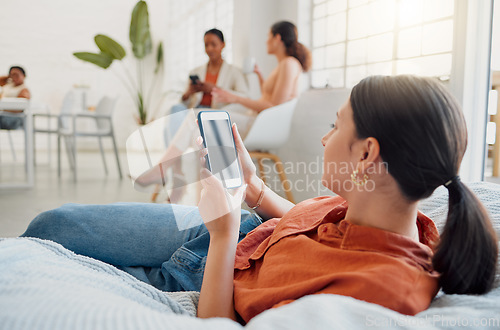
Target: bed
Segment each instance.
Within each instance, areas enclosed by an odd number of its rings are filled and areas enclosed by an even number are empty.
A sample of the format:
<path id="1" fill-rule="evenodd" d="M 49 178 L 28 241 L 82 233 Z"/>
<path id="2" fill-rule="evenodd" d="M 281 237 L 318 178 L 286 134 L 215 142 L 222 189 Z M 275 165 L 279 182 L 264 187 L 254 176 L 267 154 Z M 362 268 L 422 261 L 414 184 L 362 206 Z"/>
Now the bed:
<path id="1" fill-rule="evenodd" d="M 199 319 L 195 317 L 198 292 L 169 293 L 160 291 L 111 266 L 94 259 L 75 254 L 54 242 L 30 238 L 2 238 L 0 242 L 0 329 L 196 329 L 314 329 L 337 328 L 341 329 L 386 328 L 408 329 L 417 328 L 467 328 L 500 329 L 500 277 L 497 272 L 495 287 L 490 293 L 481 296 L 467 295 L 447 295 L 440 292 L 428 309 L 414 316 L 406 316 L 380 306 L 348 297 L 326 294 L 306 296 L 290 304 L 261 313 L 244 326 L 227 319 Z M 487 207 L 493 219 L 496 232 L 500 235 L 500 185 L 482 182 L 468 184 Z M 421 203 L 421 210 L 436 221 L 441 229 L 447 213 L 447 191 L 442 186 L 428 199 Z"/>

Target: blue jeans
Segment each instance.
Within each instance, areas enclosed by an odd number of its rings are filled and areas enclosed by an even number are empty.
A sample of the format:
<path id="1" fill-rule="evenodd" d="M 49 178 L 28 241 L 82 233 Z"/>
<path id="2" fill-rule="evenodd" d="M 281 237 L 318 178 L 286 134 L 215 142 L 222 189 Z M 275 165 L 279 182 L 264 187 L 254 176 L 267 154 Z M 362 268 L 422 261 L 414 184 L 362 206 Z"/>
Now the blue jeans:
<path id="1" fill-rule="evenodd" d="M 59 208 L 41 213 L 29 225 L 22 237 L 35 237 L 54 241 L 75 252 L 109 263 L 150 284 L 163 291 L 199 291 L 201 287 L 210 237 L 208 231 L 202 221 L 197 207 L 166 204 L 132 203 L 115 203 L 106 205 L 94 205 L 66 204 Z M 263 222 L 258 215 L 242 210 L 239 240 L 244 239 L 245 235 Z M 179 230 L 176 223 L 180 220 L 199 224 L 184 230 Z"/>
<path id="2" fill-rule="evenodd" d="M 10 116 L 5 116 L 0 115 L 0 129 L 14 130 L 22 127 L 23 125 L 23 119 L 21 118 Z"/>

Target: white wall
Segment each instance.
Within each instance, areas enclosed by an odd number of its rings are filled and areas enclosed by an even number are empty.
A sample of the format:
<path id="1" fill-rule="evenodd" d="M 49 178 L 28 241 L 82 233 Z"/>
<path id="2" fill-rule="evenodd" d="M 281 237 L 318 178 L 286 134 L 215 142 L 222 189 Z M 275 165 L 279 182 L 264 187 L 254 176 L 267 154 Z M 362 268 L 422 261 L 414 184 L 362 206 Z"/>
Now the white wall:
<path id="1" fill-rule="evenodd" d="M 102 95 L 119 95 L 120 97 L 114 119 L 116 130 L 116 136 L 120 146 L 123 146 L 128 135 L 136 127 L 131 113 L 135 113 L 135 107 L 120 82 L 110 70 L 122 73 L 120 64 L 114 63 L 107 71 L 74 58 L 72 53 L 76 51 L 86 51 L 99 52 L 93 40 L 94 36 L 99 33 L 105 34 L 120 42 L 127 50 L 126 64 L 132 58 L 128 36 L 130 15 L 137 0 L 43 0 L 17 0 L 15 1 L 2 1 L 0 12 L 0 74 L 6 74 L 10 65 L 22 65 L 28 73 L 26 81 L 33 95 L 33 100 L 48 104 L 54 114 L 58 112 L 64 94 L 76 84 L 89 85 L 88 104 L 94 106 Z M 165 31 L 164 8 L 164 1 L 158 0 L 148 1 L 151 27 L 154 41 L 163 39 Z M 44 138 L 36 146 L 43 149 Z"/>
<path id="2" fill-rule="evenodd" d="M 277 21 L 286 20 L 290 21 L 298 27 L 299 35 L 299 41 L 308 47 L 310 46 L 310 11 L 309 0 L 254 0 L 250 1 L 246 0 L 234 0 L 234 9 L 233 44 L 234 57 L 233 58 L 235 65 L 241 65 L 245 57 L 254 57 L 262 72 L 266 77 L 278 63 L 274 56 L 267 54 L 267 48 L 266 43 L 271 26 Z M 303 79 L 301 90 L 305 90 L 308 86 L 308 79 Z"/>
<path id="3" fill-rule="evenodd" d="M 267 50 L 266 41 L 272 24 L 281 20 L 289 20 L 296 23 L 297 17 L 297 0 L 290 0 L 286 1 L 276 0 L 272 1 L 266 0 L 254 0 L 250 1 L 244 0 L 235 0 L 234 5 L 233 44 L 234 54 L 234 63 L 238 65 L 243 62 L 244 57 L 254 57 L 261 70 L 264 75 L 268 75 L 277 63 L 275 57 L 267 54 Z"/>

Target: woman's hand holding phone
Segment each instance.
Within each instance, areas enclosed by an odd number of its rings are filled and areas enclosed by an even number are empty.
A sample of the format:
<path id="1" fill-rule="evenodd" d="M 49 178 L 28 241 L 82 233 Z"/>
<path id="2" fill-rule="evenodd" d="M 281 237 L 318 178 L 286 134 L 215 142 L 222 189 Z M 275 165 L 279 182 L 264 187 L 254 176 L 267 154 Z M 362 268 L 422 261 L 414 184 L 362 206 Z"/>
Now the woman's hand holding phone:
<path id="1" fill-rule="evenodd" d="M 215 86 L 215 84 L 208 82 L 204 82 L 199 84 L 200 86 L 200 90 L 204 93 L 210 94 Z"/>
<path id="2" fill-rule="evenodd" d="M 200 200 L 198 206 L 200 214 L 206 226 L 210 233 L 211 237 L 218 236 L 234 239 L 238 238 L 239 228 L 241 217 L 241 205 L 246 189 L 246 183 L 235 189 L 231 189 L 231 193 L 223 186 L 222 182 L 209 171 L 205 166 L 207 152 L 207 148 L 203 148 L 203 139 L 200 135 L 196 141 L 201 148 L 199 152 L 200 161 L 202 166 L 200 173 L 202 188 Z"/>

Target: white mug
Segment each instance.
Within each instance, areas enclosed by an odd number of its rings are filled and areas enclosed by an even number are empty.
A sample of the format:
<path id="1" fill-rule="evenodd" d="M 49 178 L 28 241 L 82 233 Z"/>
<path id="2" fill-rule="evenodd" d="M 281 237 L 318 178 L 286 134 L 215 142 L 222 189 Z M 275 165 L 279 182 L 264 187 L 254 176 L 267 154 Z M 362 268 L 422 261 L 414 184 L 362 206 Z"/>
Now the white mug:
<path id="1" fill-rule="evenodd" d="M 245 57 L 244 61 L 243 62 L 243 72 L 246 74 L 252 73 L 254 70 L 254 66 L 255 68 L 256 61 L 254 57 Z"/>

